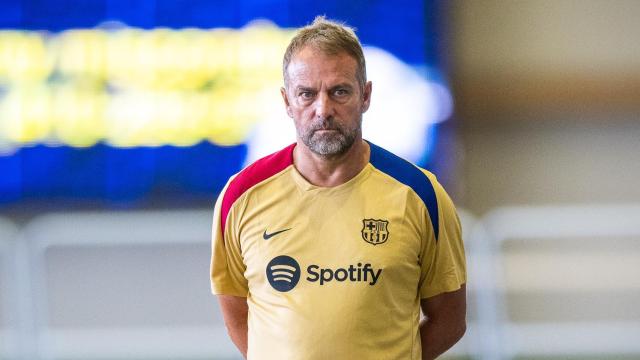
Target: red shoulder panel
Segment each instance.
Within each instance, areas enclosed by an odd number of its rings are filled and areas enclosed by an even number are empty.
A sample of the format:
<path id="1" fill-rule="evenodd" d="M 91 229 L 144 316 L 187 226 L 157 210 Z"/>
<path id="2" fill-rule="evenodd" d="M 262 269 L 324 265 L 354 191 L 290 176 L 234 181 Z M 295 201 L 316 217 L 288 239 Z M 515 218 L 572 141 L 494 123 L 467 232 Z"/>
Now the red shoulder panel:
<path id="1" fill-rule="evenodd" d="M 224 235 L 227 217 L 230 209 L 237 199 L 248 190 L 257 184 L 275 175 L 283 170 L 293 163 L 293 150 L 296 144 L 295 143 L 277 152 L 258 160 L 240 172 L 230 183 L 223 197 L 221 211 L 221 226 L 223 237 Z"/>

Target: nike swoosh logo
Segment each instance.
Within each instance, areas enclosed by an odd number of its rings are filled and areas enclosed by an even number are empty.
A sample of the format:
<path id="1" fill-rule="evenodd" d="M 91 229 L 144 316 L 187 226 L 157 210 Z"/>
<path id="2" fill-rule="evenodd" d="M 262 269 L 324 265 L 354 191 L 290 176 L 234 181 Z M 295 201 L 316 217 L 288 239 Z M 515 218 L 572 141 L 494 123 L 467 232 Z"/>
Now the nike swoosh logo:
<path id="1" fill-rule="evenodd" d="M 274 232 L 270 234 L 268 234 L 266 230 L 264 231 L 263 235 L 263 239 L 266 240 L 270 239 L 270 238 L 286 231 L 291 230 L 291 228 L 287 228 L 289 229 L 286 229 Z"/>

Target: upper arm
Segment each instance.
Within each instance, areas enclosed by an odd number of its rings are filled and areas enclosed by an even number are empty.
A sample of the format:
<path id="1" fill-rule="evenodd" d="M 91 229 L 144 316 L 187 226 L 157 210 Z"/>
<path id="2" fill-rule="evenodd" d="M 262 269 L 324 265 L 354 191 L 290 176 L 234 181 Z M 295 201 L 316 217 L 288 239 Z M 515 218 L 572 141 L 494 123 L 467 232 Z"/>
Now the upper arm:
<path id="1" fill-rule="evenodd" d="M 240 351 L 244 358 L 247 358 L 248 344 L 248 308 L 247 299 L 243 297 L 228 295 L 217 295 L 226 328 L 231 339 Z"/>
<path id="2" fill-rule="evenodd" d="M 427 298 L 421 300 L 421 307 L 424 314 L 430 321 L 439 321 L 441 320 L 456 326 L 466 327 L 466 288 L 465 284 L 462 284 L 459 290 L 449 292 L 445 292 L 435 296 Z"/>
<path id="3" fill-rule="evenodd" d="M 248 308 L 247 299 L 243 297 L 228 295 L 217 295 L 224 321 L 228 328 L 235 328 L 241 326 L 246 326 L 247 322 Z"/>

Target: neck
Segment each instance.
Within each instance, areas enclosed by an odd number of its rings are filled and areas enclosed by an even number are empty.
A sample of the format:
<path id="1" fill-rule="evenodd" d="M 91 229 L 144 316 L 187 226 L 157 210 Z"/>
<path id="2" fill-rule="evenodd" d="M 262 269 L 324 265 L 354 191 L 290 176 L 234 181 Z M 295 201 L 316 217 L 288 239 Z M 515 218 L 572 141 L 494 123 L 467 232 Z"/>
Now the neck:
<path id="1" fill-rule="evenodd" d="M 331 157 L 327 157 L 316 154 L 309 150 L 299 139 L 293 153 L 295 167 L 302 176 L 313 185 L 324 187 L 332 187 L 340 185 L 348 181 L 357 175 L 366 165 L 369 161 L 370 150 L 368 143 L 359 138 L 354 143 L 345 153 Z"/>

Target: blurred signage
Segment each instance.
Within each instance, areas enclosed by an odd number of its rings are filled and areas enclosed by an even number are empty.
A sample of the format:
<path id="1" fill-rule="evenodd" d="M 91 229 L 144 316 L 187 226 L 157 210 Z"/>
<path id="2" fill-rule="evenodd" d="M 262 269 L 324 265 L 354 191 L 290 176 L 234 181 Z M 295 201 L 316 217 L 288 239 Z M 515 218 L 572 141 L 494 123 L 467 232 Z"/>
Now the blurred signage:
<path id="1" fill-rule="evenodd" d="M 246 141 L 248 133 L 270 104 L 281 101 L 278 90 L 282 82 L 281 67 L 282 55 L 292 33 L 264 21 L 238 29 L 187 29 L 179 30 L 163 29 L 143 30 L 131 28 L 70 30 L 55 34 L 30 31 L 0 31 L 0 143 L 5 152 L 24 144 L 37 143 L 55 143 L 78 147 L 88 147 L 102 141 L 115 147 L 156 146 L 164 145 L 189 146 L 205 141 L 220 145 L 235 145 Z"/>
<path id="2" fill-rule="evenodd" d="M 24 0 L 12 11 L 0 11 L 0 188 L 0 205 L 25 199 L 64 200 L 82 199 L 123 203 L 168 198 L 189 203 L 194 199 L 210 199 L 221 189 L 227 179 L 246 164 L 295 141 L 295 128 L 285 112 L 279 89 L 282 85 L 282 56 L 294 30 L 321 12 L 338 19 L 350 19 L 364 44 L 368 78 L 374 83 L 371 108 L 364 116 L 363 137 L 421 165 L 428 164 L 436 136 L 435 124 L 448 118 L 452 112 L 452 99 L 438 66 L 436 22 L 429 15 L 435 7 L 431 1 L 409 1 L 400 8 L 394 1 L 382 1 L 365 8 L 355 3 L 332 0 L 312 5 L 283 0 L 290 12 L 280 12 L 273 4 L 250 0 L 235 2 L 160 2 L 144 0 L 142 9 L 124 1 L 89 0 L 90 7 L 65 6 L 60 3 Z"/>

